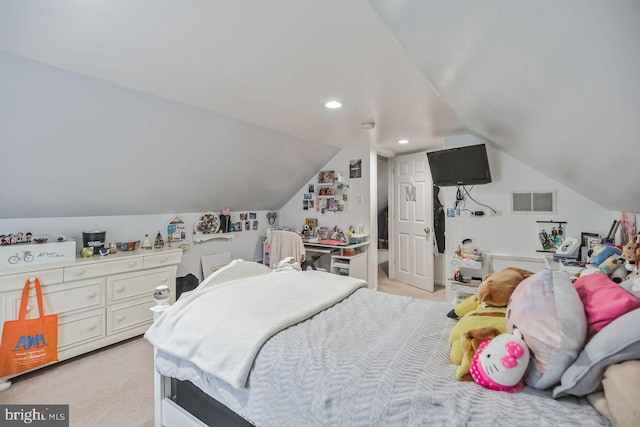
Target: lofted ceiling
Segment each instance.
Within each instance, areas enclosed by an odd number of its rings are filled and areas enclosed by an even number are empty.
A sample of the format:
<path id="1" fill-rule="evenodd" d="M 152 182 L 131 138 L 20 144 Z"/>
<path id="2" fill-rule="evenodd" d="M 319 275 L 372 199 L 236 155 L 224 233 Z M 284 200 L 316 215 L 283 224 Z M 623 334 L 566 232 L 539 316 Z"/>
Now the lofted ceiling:
<path id="1" fill-rule="evenodd" d="M 123 2 L 100 0 L 18 1 L 0 0 L 0 51 L 15 56 L 241 122 L 269 132 L 270 151 L 280 149 L 273 132 L 281 135 L 286 146 L 306 145 L 310 153 L 317 153 L 317 161 L 297 165 L 309 168 L 288 186 L 281 182 L 268 197 L 275 202 L 253 205 L 254 209 L 277 209 L 317 169 L 317 163 L 334 153 L 331 147 L 369 146 L 390 154 L 440 148 L 447 133 L 471 131 L 495 146 L 610 209 L 640 213 L 640 173 L 627 158 L 638 150 L 640 99 L 640 25 L 640 3 L 633 1 L 566 0 L 533 2 L 453 0 L 325 0 L 215 0 L 134 0 Z M 206 210 L 195 201 L 180 200 L 182 209 L 145 201 L 150 212 Z M 186 173 L 179 176 L 178 188 L 192 187 L 204 179 L 201 171 L 195 183 Z M 327 99 L 340 99 L 345 105 L 337 111 L 322 107 Z M 249 170 L 261 168 L 249 153 L 243 166 Z M 375 121 L 375 129 L 362 130 L 362 121 Z M 105 204 L 99 212 L 120 213 L 145 213 L 142 208 L 129 212 L 109 212 Z M 183 151 L 194 152 L 189 140 L 183 141 Z M 249 199 L 260 201 L 260 193 L 249 193 Z M 622 170 L 631 172 L 631 179 L 622 179 Z M 118 197 L 109 199 L 109 206 L 118 205 Z M 403 137 L 409 144 L 396 144 Z"/>

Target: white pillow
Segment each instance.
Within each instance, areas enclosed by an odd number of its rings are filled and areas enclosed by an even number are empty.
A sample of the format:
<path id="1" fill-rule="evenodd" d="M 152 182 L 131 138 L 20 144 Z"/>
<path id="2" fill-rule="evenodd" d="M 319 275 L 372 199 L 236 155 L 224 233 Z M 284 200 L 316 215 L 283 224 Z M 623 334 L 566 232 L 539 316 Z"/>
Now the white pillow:
<path id="1" fill-rule="evenodd" d="M 194 291 L 195 292 L 211 286 L 215 286 L 228 281 L 267 274 L 271 272 L 270 268 L 262 264 L 240 259 L 235 259 L 225 266 L 219 269 L 207 277 Z"/>
<path id="2" fill-rule="evenodd" d="M 512 333 L 515 326 L 522 332 L 524 340 L 531 352 L 530 364 L 524 378 L 525 383 L 535 388 L 546 389 L 558 383 L 564 372 L 576 359 L 584 344 L 587 330 L 587 320 L 582 302 L 567 273 L 562 271 L 543 270 L 524 280 L 520 283 L 511 296 L 506 315 L 507 332 Z"/>
<path id="3" fill-rule="evenodd" d="M 619 317 L 607 325 L 592 338 L 580 353 L 578 358 L 564 373 L 561 378 L 561 384 L 553 389 L 553 398 L 567 395 L 584 396 L 601 388 L 604 371 L 610 365 L 624 361 L 640 359 L 640 330 L 638 326 L 640 322 L 640 309 L 636 309 Z"/>

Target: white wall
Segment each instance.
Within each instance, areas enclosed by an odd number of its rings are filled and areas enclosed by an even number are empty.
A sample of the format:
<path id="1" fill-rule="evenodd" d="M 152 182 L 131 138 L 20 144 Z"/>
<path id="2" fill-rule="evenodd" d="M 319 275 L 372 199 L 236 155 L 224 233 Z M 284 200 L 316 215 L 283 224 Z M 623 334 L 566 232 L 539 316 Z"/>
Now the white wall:
<path id="1" fill-rule="evenodd" d="M 3 162 L 0 173 L 0 218 L 74 217 L 80 216 L 133 215 L 213 210 L 218 211 L 225 208 L 263 210 L 280 208 L 307 177 L 334 155 L 339 149 L 310 141 L 106 82 L 0 52 L 0 158 Z"/>
<path id="2" fill-rule="evenodd" d="M 377 230 L 372 230 L 371 223 L 371 210 L 372 196 L 370 191 L 371 181 L 371 173 L 377 174 L 377 166 L 371 164 L 371 158 L 375 158 L 370 148 L 346 148 L 340 151 L 319 170 L 332 170 L 342 173 L 346 183 L 349 184 L 348 195 L 348 206 L 345 212 L 322 212 L 314 210 L 303 210 L 303 194 L 307 192 L 309 184 L 317 185 L 318 171 L 311 176 L 308 181 L 283 207 L 280 211 L 278 221 L 280 225 L 290 227 L 297 230 L 301 230 L 306 218 L 318 218 L 318 226 L 325 226 L 331 228 L 335 226 L 345 231 L 351 226 L 358 227 L 362 222 L 366 233 L 370 234 L 371 243 L 369 247 L 369 278 L 370 286 L 376 286 L 377 278 L 372 272 L 374 264 L 377 272 L 377 266 L 376 262 L 377 252 L 375 243 L 377 238 Z M 349 161 L 357 159 L 362 159 L 362 178 L 349 178 Z"/>
<path id="3" fill-rule="evenodd" d="M 294 229 L 301 229 L 306 218 L 317 218 L 319 226 L 331 227 L 336 226 L 346 231 L 350 225 L 357 227 L 362 222 L 368 234 L 371 230 L 369 219 L 369 207 L 370 199 L 369 148 L 350 148 L 341 150 L 320 169 L 323 170 L 332 170 L 342 173 L 345 178 L 345 183 L 349 184 L 348 195 L 348 206 L 346 212 L 322 212 L 314 210 L 303 210 L 303 194 L 307 192 L 309 183 L 317 186 L 317 172 L 312 175 L 307 182 L 280 210 L 279 223 L 284 226 L 288 226 Z M 362 178 L 349 178 L 349 160 L 362 159 Z"/>
<path id="4" fill-rule="evenodd" d="M 106 242 L 144 240 L 145 234 L 149 234 L 152 244 L 159 230 L 167 244 L 166 226 L 178 214 L 185 222 L 188 233 L 187 242 L 190 246 L 189 250 L 183 253 L 182 263 L 178 266 L 178 277 L 191 273 L 202 279 L 200 256 L 230 251 L 233 258 L 240 258 L 252 261 L 262 260 L 262 241 L 269 226 L 266 216 L 267 211 L 249 211 L 235 212 L 231 211 L 231 222 L 239 222 L 239 213 L 255 212 L 258 222 L 258 230 L 245 231 L 233 233 L 234 237 L 230 240 L 214 240 L 198 243 L 194 243 L 191 238 L 194 223 L 200 219 L 202 213 L 191 213 L 115 216 L 107 216 L 23 219 L 0 219 L 0 234 L 7 234 L 19 232 L 30 232 L 34 235 L 63 236 L 76 240 L 76 246 L 79 251 L 82 246 L 82 231 L 106 230 Z M 178 242 L 171 245 L 177 247 Z"/>
<path id="5" fill-rule="evenodd" d="M 475 186 L 470 195 L 479 202 L 502 212 L 502 216 L 489 216 L 489 209 L 477 205 L 467 198 L 467 208 L 473 210 L 483 210 L 487 213 L 482 217 L 464 216 L 446 219 L 446 264 L 443 265 L 436 282 L 444 281 L 444 274 L 451 275 L 451 270 L 449 266 L 453 241 L 468 238 L 482 243 L 487 251 L 497 254 L 536 258 L 541 258 L 542 254 L 535 251 L 539 249 L 536 220 L 551 220 L 566 221 L 566 236 L 580 238 L 580 232 L 592 232 L 606 235 L 615 214 L 608 210 L 501 151 L 495 149 L 487 143 L 487 149 L 493 183 Z M 510 214 L 510 191 L 535 191 L 537 190 L 557 190 L 557 213 L 552 215 L 524 214 Z M 445 149 L 485 142 L 472 135 L 453 135 L 445 138 Z M 441 194 L 445 209 L 453 207 L 455 200 L 455 187 L 444 187 Z"/>

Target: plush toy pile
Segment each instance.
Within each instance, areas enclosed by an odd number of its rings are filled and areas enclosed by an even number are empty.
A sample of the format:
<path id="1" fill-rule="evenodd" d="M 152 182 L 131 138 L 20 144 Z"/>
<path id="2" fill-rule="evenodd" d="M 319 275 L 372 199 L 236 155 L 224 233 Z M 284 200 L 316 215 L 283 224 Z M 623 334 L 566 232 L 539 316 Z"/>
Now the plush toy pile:
<path id="1" fill-rule="evenodd" d="M 621 249 L 615 246 L 609 245 L 599 245 L 589 252 L 589 263 L 586 269 L 581 272 L 580 276 L 582 276 L 596 272 L 603 273 L 616 283 L 620 283 L 635 277 L 638 273 L 637 269 L 640 258 L 640 245 L 638 245 L 636 236 L 632 234 L 629 239 L 628 243 Z"/>
<path id="2" fill-rule="evenodd" d="M 486 275 L 478 288 L 476 295 L 470 297 L 460 303 L 447 315 L 459 321 L 450 332 L 449 342 L 451 346 L 450 359 L 453 364 L 459 365 L 456 371 L 456 379 L 461 380 L 472 380 L 470 369 L 473 358 L 481 343 L 486 339 L 490 339 L 506 332 L 505 313 L 511 295 L 521 281 L 535 273 L 517 268 L 510 267 L 492 274 Z"/>
<path id="3" fill-rule="evenodd" d="M 562 269 L 546 269 L 535 273 L 511 267 L 485 277 L 476 294 L 462 302 L 447 315 L 458 320 L 450 332 L 449 341 L 451 345 L 450 361 L 457 366 L 455 375 L 458 380 L 473 380 L 479 385 L 495 390 L 510 392 L 521 390 L 523 383 L 534 389 L 551 390 L 554 398 L 565 396 L 586 396 L 604 388 L 613 396 L 613 390 L 620 390 L 617 396 L 631 396 L 638 383 L 605 383 L 610 368 L 625 365 L 625 377 L 634 378 L 630 370 L 637 369 L 637 365 L 625 362 L 640 360 L 640 276 L 636 276 L 639 253 L 634 237 L 622 248 L 604 245 L 591 252 L 592 261 L 598 264 L 583 271 L 578 279 Z M 606 272 L 606 266 L 600 266 L 612 256 L 630 266 L 621 283 L 614 282 Z M 637 402 L 626 399 L 613 399 L 611 404 L 625 403 L 615 412 L 619 415 L 637 414 Z"/>

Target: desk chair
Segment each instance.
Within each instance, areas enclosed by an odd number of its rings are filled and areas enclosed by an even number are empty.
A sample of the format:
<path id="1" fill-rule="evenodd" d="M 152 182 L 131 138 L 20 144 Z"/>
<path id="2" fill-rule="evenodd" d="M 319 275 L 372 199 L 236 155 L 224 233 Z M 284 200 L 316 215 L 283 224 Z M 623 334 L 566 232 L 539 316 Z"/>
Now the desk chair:
<path id="1" fill-rule="evenodd" d="M 305 254 L 305 248 L 301 237 L 295 232 L 280 230 L 273 230 L 268 232 L 267 237 L 267 242 L 270 248 L 269 253 L 269 266 L 272 267 L 277 263 L 287 257 L 291 257 L 297 262 L 301 264 L 304 260 Z"/>
<path id="2" fill-rule="evenodd" d="M 306 258 L 301 265 L 301 267 L 302 271 L 306 271 L 310 266 L 312 270 L 317 270 L 315 263 L 324 253 L 319 253 L 310 251 L 305 254 L 305 258 Z M 311 255 L 309 255 L 309 252 L 311 252 Z"/>

